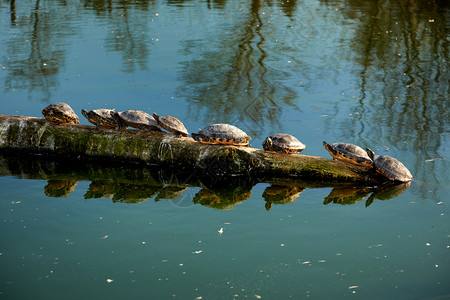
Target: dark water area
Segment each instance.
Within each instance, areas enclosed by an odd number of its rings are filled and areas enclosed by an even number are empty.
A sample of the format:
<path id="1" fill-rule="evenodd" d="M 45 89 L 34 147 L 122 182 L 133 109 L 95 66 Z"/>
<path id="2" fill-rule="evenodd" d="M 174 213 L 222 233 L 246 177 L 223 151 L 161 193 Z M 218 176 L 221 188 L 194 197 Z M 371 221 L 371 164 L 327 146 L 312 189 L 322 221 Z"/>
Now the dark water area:
<path id="1" fill-rule="evenodd" d="M 213 123 L 229 123 L 239 127 L 252 137 L 252 146 L 260 149 L 264 138 L 280 131 L 294 135 L 307 146 L 303 154 L 330 157 L 321 142 L 350 142 L 400 159 L 415 177 L 410 184 L 384 188 L 322 185 L 316 182 L 238 177 L 215 181 L 207 176 L 148 166 L 51 161 L 35 156 L 0 156 L 0 299 L 96 298 L 205 299 L 348 299 L 446 299 L 450 297 L 450 254 L 449 181 L 450 176 L 449 43 L 450 14 L 449 1 L 321 1 L 317 0 L 263 1 L 118 1 L 0 0 L 0 114 L 42 117 L 41 110 L 50 103 L 63 101 L 71 105 L 83 124 L 90 124 L 80 113 L 81 109 L 114 108 L 118 111 L 132 109 L 178 117 L 192 133 Z"/>

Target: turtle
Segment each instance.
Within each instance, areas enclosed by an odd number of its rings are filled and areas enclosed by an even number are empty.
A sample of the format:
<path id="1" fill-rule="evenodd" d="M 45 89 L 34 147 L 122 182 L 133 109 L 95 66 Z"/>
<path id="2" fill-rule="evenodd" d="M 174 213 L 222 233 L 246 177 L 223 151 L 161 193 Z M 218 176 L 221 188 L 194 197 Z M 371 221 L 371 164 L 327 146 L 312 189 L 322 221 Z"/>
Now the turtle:
<path id="1" fill-rule="evenodd" d="M 266 138 L 262 145 L 265 151 L 269 152 L 273 152 L 285 154 L 291 154 L 298 153 L 304 150 L 307 147 L 302 143 L 295 137 L 291 135 L 283 133 L 277 133 Z"/>
<path id="2" fill-rule="evenodd" d="M 413 177 L 409 170 L 398 160 L 392 157 L 385 155 L 378 156 L 369 148 L 367 146 L 366 150 L 369 157 L 373 160 L 373 164 L 376 171 L 382 174 L 387 178 L 392 181 L 407 182 L 412 181 Z"/>
<path id="3" fill-rule="evenodd" d="M 243 131 L 235 126 L 228 124 L 214 124 L 209 126 L 208 126 L 198 132 L 197 134 L 193 133 L 191 134 L 194 139 L 199 142 L 209 144 L 214 144 L 229 145 L 250 147 L 248 140 L 252 139 Z"/>
<path id="4" fill-rule="evenodd" d="M 185 137 L 189 135 L 189 134 L 183 123 L 178 119 L 172 116 L 159 116 L 155 113 L 153 113 L 153 116 L 156 121 L 158 126 L 178 136 L 183 136 Z"/>
<path id="5" fill-rule="evenodd" d="M 59 123 L 68 124 L 74 123 L 75 124 L 79 124 L 78 117 L 73 110 L 68 104 L 62 102 L 58 102 L 56 103 L 52 103 L 42 110 L 42 113 L 47 120 Z"/>
<path id="6" fill-rule="evenodd" d="M 122 128 L 131 127 L 147 130 L 154 131 L 161 131 L 157 124 L 156 120 L 149 114 L 139 110 L 128 110 L 120 112 L 112 112 L 112 116 L 120 122 Z"/>
<path id="7" fill-rule="evenodd" d="M 323 145 L 325 149 L 329 152 L 334 159 L 361 166 L 369 167 L 373 167 L 373 161 L 369 156 L 366 151 L 365 151 L 359 146 L 347 143 L 339 143 L 329 144 L 323 140 Z"/>
<path id="8" fill-rule="evenodd" d="M 121 123 L 112 116 L 114 112 L 114 110 L 108 109 L 98 109 L 89 111 L 82 109 L 82 115 L 87 118 L 89 122 L 95 125 L 96 125 L 97 129 L 100 127 L 118 129 L 122 127 Z"/>

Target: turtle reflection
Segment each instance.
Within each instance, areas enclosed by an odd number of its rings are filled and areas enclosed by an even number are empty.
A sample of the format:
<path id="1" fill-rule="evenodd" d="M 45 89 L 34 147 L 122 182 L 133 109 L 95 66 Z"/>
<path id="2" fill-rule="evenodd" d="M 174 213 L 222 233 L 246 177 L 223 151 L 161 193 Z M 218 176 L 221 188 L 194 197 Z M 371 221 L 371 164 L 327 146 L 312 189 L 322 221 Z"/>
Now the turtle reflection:
<path id="1" fill-rule="evenodd" d="M 159 193 L 157 197 L 155 198 L 155 202 L 159 201 L 161 199 L 174 200 L 182 196 L 184 192 L 189 188 L 185 186 L 168 185 L 170 186 L 168 186 L 164 187 Z"/>
<path id="2" fill-rule="evenodd" d="M 110 181 L 98 180 L 100 181 L 92 181 L 87 192 L 85 193 L 84 197 L 85 199 L 98 198 L 110 198 L 114 203 L 118 202 L 125 203 L 138 203 L 143 202 L 153 197 L 162 189 L 162 185 L 140 185 L 129 183 L 114 182 Z"/>
<path id="3" fill-rule="evenodd" d="M 348 205 L 353 204 L 366 198 L 370 193 L 371 189 L 367 187 L 335 187 L 330 193 L 324 200 L 323 204 L 325 205 L 332 202 L 337 204 Z"/>
<path id="4" fill-rule="evenodd" d="M 365 204 L 366 206 L 367 207 L 372 204 L 375 199 L 382 200 L 389 200 L 398 196 L 405 192 L 410 186 L 412 182 L 404 182 L 406 183 L 394 184 L 387 184 L 379 187 L 375 189 L 371 195 L 367 200 Z"/>
<path id="5" fill-rule="evenodd" d="M 53 197 L 66 197 L 75 190 L 76 185 L 77 187 L 78 181 L 64 180 L 48 180 L 47 184 L 44 188 L 44 192 L 46 196 Z"/>
<path id="6" fill-rule="evenodd" d="M 225 180 L 219 185 L 215 184 L 210 186 L 203 184 L 203 188 L 194 196 L 193 201 L 195 204 L 199 204 L 210 207 L 218 209 L 227 210 L 231 209 L 237 204 L 241 203 L 246 200 L 251 196 L 253 184 L 249 182 L 245 182 L 236 180 Z"/>
<path id="7" fill-rule="evenodd" d="M 118 185 L 115 193 L 112 199 L 114 203 L 118 202 L 125 203 L 139 203 L 144 202 L 154 196 L 160 188 L 159 186 L 143 185 L 127 184 L 123 183 Z"/>
<path id="8" fill-rule="evenodd" d="M 292 186 L 270 185 L 272 186 L 267 187 L 264 192 L 262 196 L 266 202 L 265 207 L 268 212 L 271 209 L 273 204 L 285 204 L 295 202 L 303 191 L 305 190 L 305 188 Z"/>

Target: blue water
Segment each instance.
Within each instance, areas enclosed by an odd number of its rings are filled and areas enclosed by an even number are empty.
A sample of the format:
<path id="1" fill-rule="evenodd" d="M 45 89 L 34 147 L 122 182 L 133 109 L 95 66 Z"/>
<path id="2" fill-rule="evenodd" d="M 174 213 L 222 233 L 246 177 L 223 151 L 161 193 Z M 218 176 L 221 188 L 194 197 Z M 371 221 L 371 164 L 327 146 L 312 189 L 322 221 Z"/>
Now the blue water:
<path id="1" fill-rule="evenodd" d="M 296 135 L 307 147 L 303 154 L 329 157 L 321 141 L 354 143 L 400 159 L 415 177 L 409 188 L 387 201 L 381 196 L 368 203 L 370 191 L 354 201 L 325 203 L 333 188 L 307 188 L 290 201 L 275 202 L 268 208 L 265 194 L 271 183 L 257 183 L 252 187 L 237 189 L 227 197 L 205 197 L 214 190 L 190 183 L 178 199 L 156 199 L 167 180 L 151 185 L 142 177 L 106 175 L 108 171 L 100 167 L 88 171 L 48 166 L 38 157 L 0 158 L 0 299 L 79 299 L 83 297 L 98 299 L 146 298 L 155 299 L 355 299 L 446 299 L 450 297 L 450 247 L 449 190 L 450 124 L 448 101 L 448 4 L 436 1 L 428 2 L 395 1 L 356 3 L 349 1 L 94 1 L 72 2 L 40 0 L 34 1 L 0 1 L 0 114 L 41 117 L 42 108 L 55 101 L 68 102 L 79 115 L 81 123 L 89 124 L 80 114 L 81 109 L 112 108 L 119 110 L 135 109 L 177 116 L 192 133 L 212 123 L 225 122 L 239 126 L 251 136 L 252 147 L 260 148 L 265 137 L 280 131 Z M 48 192 L 53 178 L 72 184 L 63 198 Z M 124 197 L 124 193 L 147 192 L 147 197 Z M 151 170 L 153 178 L 160 177 L 159 170 Z M 98 199 L 87 196 L 97 191 Z"/>

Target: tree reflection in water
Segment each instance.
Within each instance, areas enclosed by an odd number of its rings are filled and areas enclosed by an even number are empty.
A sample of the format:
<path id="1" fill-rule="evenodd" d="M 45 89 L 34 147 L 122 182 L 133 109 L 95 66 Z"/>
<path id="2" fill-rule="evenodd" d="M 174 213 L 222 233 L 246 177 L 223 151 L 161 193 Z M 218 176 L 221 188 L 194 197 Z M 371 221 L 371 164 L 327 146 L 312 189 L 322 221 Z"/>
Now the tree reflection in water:
<path id="1" fill-rule="evenodd" d="M 251 136 L 260 136 L 264 124 L 274 128 L 280 127 L 280 119 L 283 108 L 299 110 L 294 101 L 297 97 L 295 90 L 281 81 L 289 77 L 289 73 L 283 70 L 272 66 L 273 55 L 277 55 L 274 48 L 279 47 L 272 41 L 277 38 L 270 35 L 273 30 L 265 15 L 263 1 L 254 0 L 250 2 L 248 12 L 235 21 L 232 28 L 224 33 L 218 32 L 219 36 L 215 37 L 214 42 L 219 44 L 206 49 L 208 41 L 196 41 L 188 40 L 184 41 L 186 53 L 201 53 L 193 59 L 182 63 L 181 79 L 184 83 L 180 88 L 180 94 L 186 95 L 190 103 L 189 114 L 194 119 L 202 119 L 204 123 L 221 123 L 242 124 Z M 294 8 L 296 2 L 284 2 L 283 8 L 290 13 Z"/>
<path id="2" fill-rule="evenodd" d="M 340 136 L 339 128 L 346 128 L 345 136 L 357 136 L 369 145 L 386 145 L 408 152 L 414 152 L 416 159 L 414 168 L 416 178 L 433 178 L 435 182 L 442 182 L 442 178 L 449 178 L 449 169 L 443 164 L 424 164 L 428 159 L 444 157 L 450 145 L 448 139 L 448 130 L 450 123 L 448 100 L 449 89 L 448 80 L 448 44 L 447 33 L 450 1 L 431 1 L 359 1 L 347 0 L 338 2 L 322 0 L 326 4 L 332 6 L 338 5 L 345 18 L 358 24 L 351 42 L 351 59 L 359 65 L 354 71 L 359 79 L 360 95 L 348 111 L 357 113 L 338 124 L 329 124 L 328 129 Z M 336 105 L 334 118 L 339 114 L 338 103 Z M 429 192 L 422 190 L 423 197 Z M 379 144 L 382 136 L 383 144 Z"/>

